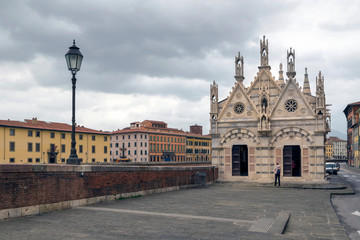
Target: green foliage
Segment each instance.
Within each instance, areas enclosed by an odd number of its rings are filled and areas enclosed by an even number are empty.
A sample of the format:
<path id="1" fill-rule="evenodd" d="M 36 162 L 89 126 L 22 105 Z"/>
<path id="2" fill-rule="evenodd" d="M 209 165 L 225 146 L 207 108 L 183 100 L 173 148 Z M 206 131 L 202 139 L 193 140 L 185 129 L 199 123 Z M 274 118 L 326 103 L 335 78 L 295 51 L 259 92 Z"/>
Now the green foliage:
<path id="1" fill-rule="evenodd" d="M 125 197 L 121 197 L 116 200 L 123 200 L 128 199 L 139 198 L 143 196 L 141 195 L 134 195 L 136 196 Z"/>

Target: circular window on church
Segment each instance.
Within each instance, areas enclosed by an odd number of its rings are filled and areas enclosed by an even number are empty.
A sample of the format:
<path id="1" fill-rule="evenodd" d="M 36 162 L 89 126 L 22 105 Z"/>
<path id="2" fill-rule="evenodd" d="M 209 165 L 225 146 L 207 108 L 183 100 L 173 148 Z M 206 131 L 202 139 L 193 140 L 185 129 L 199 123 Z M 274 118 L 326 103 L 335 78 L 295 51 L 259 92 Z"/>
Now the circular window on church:
<path id="1" fill-rule="evenodd" d="M 243 104 L 241 103 L 236 103 L 234 107 L 234 111 L 238 114 L 240 114 L 244 112 L 245 108 Z"/>
<path id="2" fill-rule="evenodd" d="M 289 101 L 288 99 L 285 103 L 285 109 L 289 112 L 294 112 L 296 111 L 298 106 L 297 107 L 297 102 L 295 100 L 291 99 Z"/>

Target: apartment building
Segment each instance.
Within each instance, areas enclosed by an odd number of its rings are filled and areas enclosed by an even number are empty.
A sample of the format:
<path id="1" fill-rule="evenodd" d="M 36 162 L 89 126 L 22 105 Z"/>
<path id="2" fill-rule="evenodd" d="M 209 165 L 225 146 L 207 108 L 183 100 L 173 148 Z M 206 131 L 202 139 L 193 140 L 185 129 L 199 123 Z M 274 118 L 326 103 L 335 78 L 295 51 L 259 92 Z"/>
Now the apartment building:
<path id="1" fill-rule="evenodd" d="M 49 122 L 41 121 L 36 118 L 26 119 L 24 121 L 0 120 L 0 151 L 1 163 L 28 164 L 66 164 L 66 159 L 70 156 L 71 144 L 71 136 L 72 126 L 64 123 Z M 87 128 L 83 126 L 76 126 L 75 134 L 76 144 L 76 148 L 78 156 L 82 161 L 82 163 L 95 163 L 108 162 L 110 159 L 110 142 L 108 133 Z"/>

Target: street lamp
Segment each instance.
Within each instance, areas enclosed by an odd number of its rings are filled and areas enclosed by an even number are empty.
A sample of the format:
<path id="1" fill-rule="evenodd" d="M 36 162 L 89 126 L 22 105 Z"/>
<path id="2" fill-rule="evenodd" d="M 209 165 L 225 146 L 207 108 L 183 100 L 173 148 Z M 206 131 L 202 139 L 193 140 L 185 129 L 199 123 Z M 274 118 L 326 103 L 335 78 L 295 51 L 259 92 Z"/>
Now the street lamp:
<path id="1" fill-rule="evenodd" d="M 76 147 L 75 132 L 75 98 L 76 80 L 75 76 L 78 71 L 80 71 L 83 56 L 79 50 L 79 49 L 75 44 L 75 40 L 73 40 L 73 46 L 69 47 L 69 51 L 67 52 L 65 56 L 68 68 L 72 75 L 72 124 L 71 145 L 71 152 L 69 157 L 67 160 L 67 164 L 73 164 L 80 165 L 81 160 L 79 159 L 77 155 L 75 145 Z"/>

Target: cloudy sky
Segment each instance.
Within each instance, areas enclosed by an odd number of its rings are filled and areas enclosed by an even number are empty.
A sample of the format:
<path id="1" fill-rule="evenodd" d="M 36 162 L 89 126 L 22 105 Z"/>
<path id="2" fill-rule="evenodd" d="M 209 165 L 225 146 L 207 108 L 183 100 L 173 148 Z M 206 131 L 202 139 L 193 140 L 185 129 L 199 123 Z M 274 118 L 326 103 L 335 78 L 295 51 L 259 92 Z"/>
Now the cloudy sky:
<path id="1" fill-rule="evenodd" d="M 148 119 L 165 121 L 171 127 L 188 130 L 190 125 L 197 124 L 203 125 L 205 134 L 209 131 L 209 86 L 214 79 L 219 84 L 219 99 L 226 98 L 234 83 L 234 57 L 239 50 L 245 59 L 245 85 L 249 85 L 256 74 L 259 63 L 259 41 L 264 34 L 269 40 L 269 60 L 274 76 L 278 77 L 279 63 L 286 63 L 286 51 L 291 47 L 296 50 L 296 63 L 297 79 L 302 86 L 304 67 L 308 68 L 311 87 L 314 94 L 316 76 L 320 69 L 325 77 L 327 102 L 331 104 L 332 130 L 346 132 L 346 121 L 342 111 L 348 103 L 359 101 L 360 65 L 360 1 L 314 0 L 310 1 L 282 0 L 261 1 L 231 0 L 206 1 L 186 0 L 156 1 L 120 0 L 56 0 L 52 1 L 36 0 L 0 0 L 0 119 L 22 120 L 36 117 L 41 120 L 71 123 L 71 75 L 67 69 L 64 56 L 74 38 L 84 57 L 82 68 L 77 75 L 76 118 L 78 124 L 100 130 L 116 130 L 129 126 L 130 122 Z"/>

